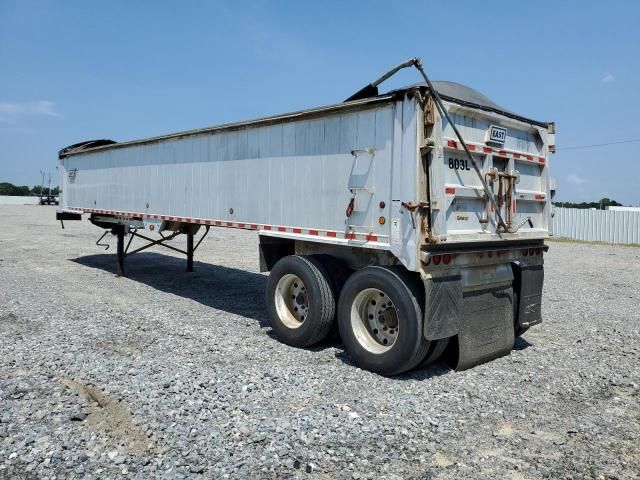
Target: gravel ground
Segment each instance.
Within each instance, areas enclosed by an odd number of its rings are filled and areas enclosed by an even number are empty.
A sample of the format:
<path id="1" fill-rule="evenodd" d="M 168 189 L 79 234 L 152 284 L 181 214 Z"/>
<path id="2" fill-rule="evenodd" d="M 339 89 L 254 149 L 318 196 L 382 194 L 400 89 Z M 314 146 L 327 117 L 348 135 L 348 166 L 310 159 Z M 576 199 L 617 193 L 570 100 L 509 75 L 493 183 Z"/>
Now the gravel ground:
<path id="1" fill-rule="evenodd" d="M 257 234 L 215 228 L 196 254 L 195 273 L 185 273 L 185 260 L 160 249 L 128 258 L 128 278 L 116 278 L 113 246 L 107 253 L 94 244 L 101 230 L 85 222 L 68 222 L 64 231 L 54 220 L 54 207 L 0 206 L 0 459 L 0 478 L 372 478 L 638 478 L 640 467 L 640 249 L 553 242 L 547 257 L 543 324 L 531 329 L 517 344 L 511 355 L 457 374 L 441 364 L 390 380 L 353 367 L 338 344 L 300 350 L 280 344 L 272 335 L 262 299 L 266 275 L 258 273 Z"/>

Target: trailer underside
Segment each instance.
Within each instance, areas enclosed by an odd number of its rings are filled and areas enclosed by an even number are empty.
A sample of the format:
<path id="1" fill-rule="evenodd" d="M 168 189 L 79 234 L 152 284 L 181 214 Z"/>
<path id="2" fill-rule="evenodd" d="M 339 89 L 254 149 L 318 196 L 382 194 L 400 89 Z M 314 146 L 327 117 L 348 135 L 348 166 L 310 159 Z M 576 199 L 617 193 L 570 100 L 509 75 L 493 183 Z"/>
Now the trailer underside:
<path id="1" fill-rule="evenodd" d="M 531 326 L 541 322 L 541 302 L 543 275 L 542 254 L 548 248 L 541 242 L 512 242 L 495 245 L 473 245 L 444 248 L 423 249 L 421 273 L 408 272 L 393 255 L 373 249 L 356 248 L 260 234 L 259 253 L 261 271 L 278 270 L 279 266 L 296 258 L 313 265 L 327 281 L 333 296 L 332 304 L 336 310 L 345 284 L 354 272 L 365 271 L 374 265 L 398 276 L 419 303 L 418 337 L 428 345 L 401 366 L 395 365 L 391 369 L 362 361 L 365 367 L 384 374 L 400 373 L 415 363 L 433 362 L 444 356 L 454 369 L 462 370 L 507 354 L 512 350 L 515 337 L 523 333 Z M 92 214 L 89 221 L 105 230 L 95 245 L 110 247 L 100 243 L 105 236 L 111 234 L 116 236 L 116 275 L 125 276 L 125 258 L 153 247 L 162 247 L 186 256 L 186 271 L 193 271 L 194 254 L 212 226 L 173 221 L 145 224 L 141 218 L 126 218 L 102 214 Z M 399 329 L 399 320 L 389 317 L 388 308 L 381 312 L 374 310 L 366 315 L 379 317 L 379 321 L 371 323 L 370 332 L 391 332 L 386 338 L 380 333 L 378 340 L 390 342 Z M 289 307 L 306 315 L 310 314 L 308 293 L 304 290 L 291 291 L 296 299 Z M 310 338 L 287 339 L 287 331 L 279 329 L 286 342 L 299 347 L 322 341 L 330 329 L 320 335 L 314 331 Z M 168 243 L 185 235 L 186 247 L 182 249 Z M 154 238 L 139 232 L 146 228 L 159 236 Z M 339 315 L 336 311 L 326 323 L 334 324 Z M 146 243 L 132 249 L 134 238 Z M 376 288 L 381 295 L 387 295 L 382 288 Z"/>

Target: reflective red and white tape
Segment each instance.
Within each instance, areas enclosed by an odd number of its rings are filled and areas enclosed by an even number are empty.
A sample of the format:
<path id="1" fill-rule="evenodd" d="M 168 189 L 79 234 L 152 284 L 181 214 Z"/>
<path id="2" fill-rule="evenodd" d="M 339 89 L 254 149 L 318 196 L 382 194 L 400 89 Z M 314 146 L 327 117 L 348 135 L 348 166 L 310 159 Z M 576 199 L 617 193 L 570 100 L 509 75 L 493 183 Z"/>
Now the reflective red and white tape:
<path id="1" fill-rule="evenodd" d="M 467 142 L 467 146 L 471 152 L 496 155 L 503 157 L 517 159 L 523 161 L 527 161 L 540 164 L 545 164 L 546 160 L 543 156 L 532 155 L 527 153 L 516 152 L 508 150 L 494 148 L 479 144 L 474 144 Z M 445 139 L 445 144 L 447 148 L 460 150 L 464 150 L 461 144 L 455 140 Z"/>
<path id="2" fill-rule="evenodd" d="M 153 219 L 178 222 L 190 223 L 220 227 L 263 231 L 324 237 L 340 239 L 357 240 L 371 242 L 378 242 L 379 235 L 363 232 L 344 232 L 321 229 L 314 229 L 261 224 L 185 217 L 181 217 L 165 215 L 95 209 L 72 207 L 66 207 L 67 210 L 84 213 L 90 213 L 119 216 L 134 219 Z"/>

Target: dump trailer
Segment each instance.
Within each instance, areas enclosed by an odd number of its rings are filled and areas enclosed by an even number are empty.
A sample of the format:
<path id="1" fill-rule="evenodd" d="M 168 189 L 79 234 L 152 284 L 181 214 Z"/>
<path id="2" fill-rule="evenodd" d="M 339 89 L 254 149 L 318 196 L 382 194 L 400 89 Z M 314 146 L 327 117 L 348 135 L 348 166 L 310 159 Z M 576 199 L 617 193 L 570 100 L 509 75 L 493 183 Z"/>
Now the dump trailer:
<path id="1" fill-rule="evenodd" d="M 453 367 L 461 370 L 509 353 L 516 337 L 540 322 L 544 256 L 550 223 L 549 154 L 555 150 L 554 123 L 536 121 L 508 111 L 471 88 L 452 82 L 430 82 L 418 58 L 408 60 L 342 103 L 292 113 L 132 141 L 94 140 L 73 145 L 59 151 L 62 191 L 57 219 L 75 220 L 88 213 L 90 222 L 117 237 L 116 270 L 124 276 L 126 257 L 152 246 L 164 246 L 187 255 L 187 270 L 192 270 L 194 252 L 211 227 L 255 230 L 258 234 L 260 271 L 270 271 L 266 286 L 266 306 L 275 332 L 283 342 L 296 347 L 312 346 L 338 331 L 346 351 L 357 366 L 384 375 L 395 375 L 437 360 L 445 351 Z M 416 66 L 426 82 L 379 94 L 378 85 L 399 68 Z M 186 236 L 186 247 L 178 248 L 174 238 Z M 133 237 L 148 243 L 131 250 Z"/>

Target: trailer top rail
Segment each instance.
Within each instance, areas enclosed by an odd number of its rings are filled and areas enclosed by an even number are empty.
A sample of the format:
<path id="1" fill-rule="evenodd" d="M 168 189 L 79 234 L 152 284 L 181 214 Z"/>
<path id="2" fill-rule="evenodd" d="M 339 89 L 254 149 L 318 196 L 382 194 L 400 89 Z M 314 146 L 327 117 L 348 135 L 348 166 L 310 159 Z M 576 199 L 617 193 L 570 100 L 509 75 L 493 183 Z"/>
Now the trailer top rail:
<path id="1" fill-rule="evenodd" d="M 229 123 L 157 136 L 121 142 L 117 142 L 108 139 L 92 140 L 75 144 L 64 148 L 59 151 L 59 159 L 89 151 L 93 151 L 120 148 L 135 145 L 155 143 L 169 139 L 177 139 L 220 131 L 225 131 L 255 126 L 261 126 L 278 123 L 288 120 L 294 120 L 322 115 L 333 112 L 391 101 L 402 97 L 409 92 L 419 90 L 426 93 L 428 89 L 425 83 L 419 83 L 395 90 L 379 95 L 335 104 L 243 121 Z M 433 83 L 442 99 L 459 105 L 499 114 L 518 121 L 546 128 L 551 123 L 531 119 L 511 112 L 498 105 L 483 94 L 467 86 L 455 82 L 445 81 L 435 81 Z"/>

